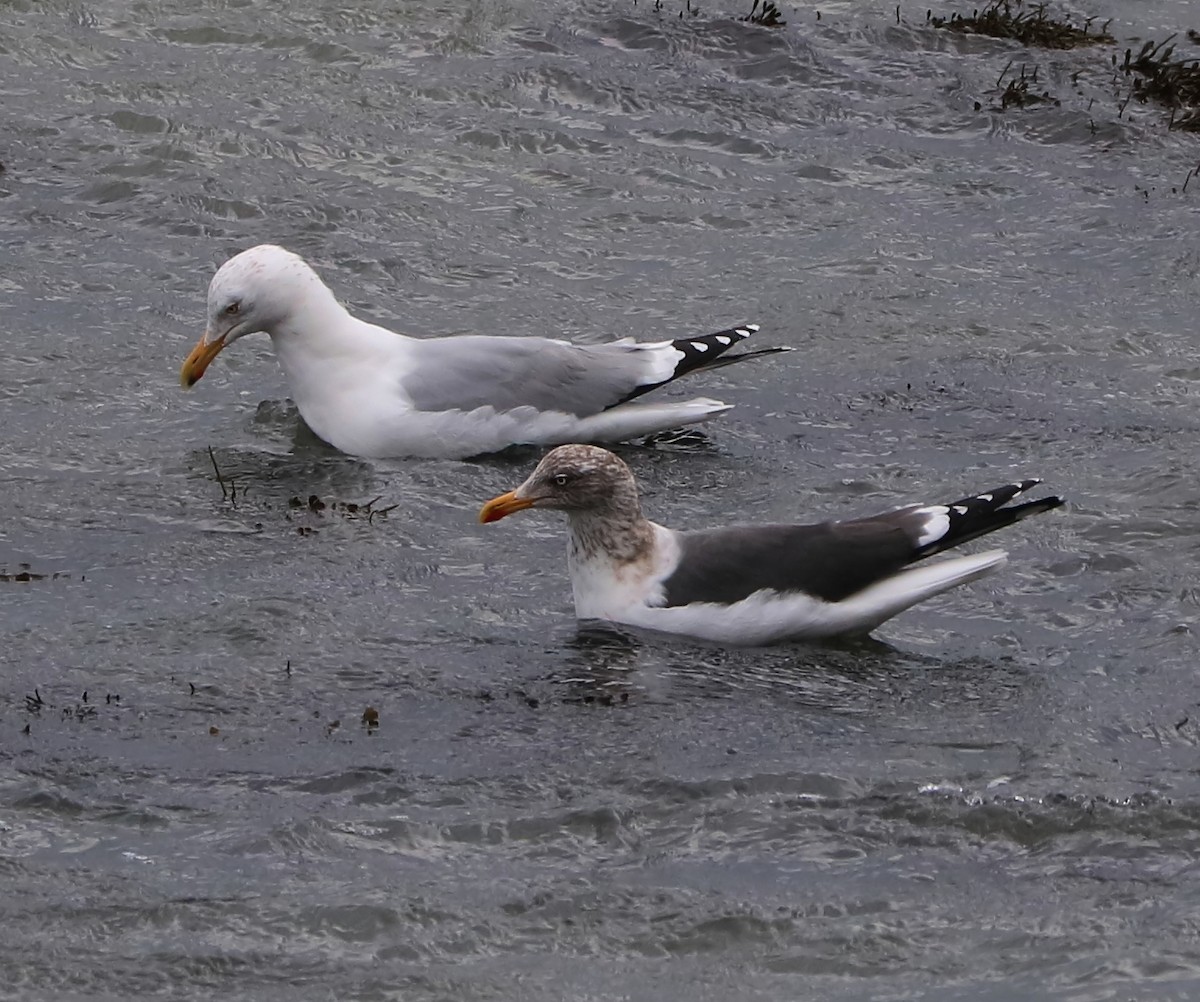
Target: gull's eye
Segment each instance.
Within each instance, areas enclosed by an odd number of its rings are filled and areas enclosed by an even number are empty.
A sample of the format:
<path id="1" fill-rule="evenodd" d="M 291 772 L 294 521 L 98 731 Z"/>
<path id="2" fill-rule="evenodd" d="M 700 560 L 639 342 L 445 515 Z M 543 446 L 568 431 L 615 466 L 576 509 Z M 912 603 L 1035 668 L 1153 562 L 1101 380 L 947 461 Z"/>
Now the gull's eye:
<path id="1" fill-rule="evenodd" d="M 558 487 L 566 487 L 570 481 L 570 477 L 566 474 L 561 473 L 553 477 L 553 483 Z"/>
<path id="2" fill-rule="evenodd" d="M 235 301 L 229 304 L 224 311 L 226 315 L 235 315 L 239 313 L 240 307 L 240 303 Z"/>

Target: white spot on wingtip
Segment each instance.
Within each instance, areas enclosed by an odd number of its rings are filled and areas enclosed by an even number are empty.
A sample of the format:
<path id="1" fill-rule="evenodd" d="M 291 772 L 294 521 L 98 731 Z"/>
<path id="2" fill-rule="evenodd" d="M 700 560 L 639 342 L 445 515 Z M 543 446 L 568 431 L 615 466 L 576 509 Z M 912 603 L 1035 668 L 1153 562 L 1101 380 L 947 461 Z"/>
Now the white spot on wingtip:
<path id="1" fill-rule="evenodd" d="M 746 338 L 750 336 L 751 332 L 748 330 L 740 328 L 735 329 L 735 334 L 742 338 Z"/>
<path id="2" fill-rule="evenodd" d="M 966 506 L 960 505 L 954 505 L 951 510 L 955 513 L 959 515 L 966 515 L 969 510 Z"/>
<path id="3" fill-rule="evenodd" d="M 994 499 L 993 494 L 988 493 L 978 495 L 976 499 L 981 501 L 988 502 L 992 502 Z"/>
<path id="4" fill-rule="evenodd" d="M 709 350 L 709 345 L 700 341 L 692 341 L 690 343 L 692 348 L 700 352 L 704 352 Z"/>
<path id="5" fill-rule="evenodd" d="M 932 543 L 944 537 L 949 529 L 949 508 L 943 505 L 937 505 L 919 509 L 917 513 L 925 516 L 920 532 L 916 542 L 917 547 L 922 547 Z"/>
<path id="6" fill-rule="evenodd" d="M 715 335 L 715 340 L 721 344 L 727 346 L 731 344 L 732 338 L 726 335 Z"/>
<path id="7" fill-rule="evenodd" d="M 760 328 L 760 324 L 745 324 L 746 329 L 752 332 L 757 332 Z"/>

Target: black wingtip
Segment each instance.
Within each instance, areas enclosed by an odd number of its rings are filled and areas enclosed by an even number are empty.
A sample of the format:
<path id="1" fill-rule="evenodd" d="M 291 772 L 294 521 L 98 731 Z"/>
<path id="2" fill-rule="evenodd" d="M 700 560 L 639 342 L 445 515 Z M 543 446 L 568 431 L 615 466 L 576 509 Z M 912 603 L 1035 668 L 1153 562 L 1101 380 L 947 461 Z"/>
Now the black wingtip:
<path id="1" fill-rule="evenodd" d="M 958 546 L 1029 517 L 1064 506 L 1066 500 L 1057 494 L 1012 505 L 1008 504 L 1012 499 L 1041 483 L 1041 479 L 1027 479 L 963 498 L 945 505 L 933 507 L 943 510 L 949 522 L 944 531 L 936 540 L 931 540 L 919 550 L 919 556 L 924 557 Z"/>
<path id="2" fill-rule="evenodd" d="M 669 377 L 639 386 L 618 403 L 626 402 L 692 372 L 704 371 L 738 363 L 750 359 L 792 350 L 786 347 L 771 347 L 730 354 L 730 350 L 761 330 L 758 323 L 746 323 L 708 334 L 676 339 L 669 342 L 658 342 L 648 347 L 658 351 L 673 349 L 680 354 Z"/>
<path id="3" fill-rule="evenodd" d="M 676 379 L 693 371 L 711 369 L 733 364 L 752 358 L 789 350 L 781 347 L 763 348 L 731 355 L 725 353 L 760 331 L 760 325 L 756 323 L 747 323 L 708 334 L 695 337 L 674 339 L 670 345 L 682 355 L 671 378 Z"/>
<path id="4" fill-rule="evenodd" d="M 677 367 L 677 371 L 704 365 L 758 332 L 759 324 L 744 324 L 708 334 L 694 337 L 673 339 L 672 346 L 684 355 Z"/>
<path id="5" fill-rule="evenodd" d="M 1053 510 L 1066 504 L 1066 498 L 1058 495 L 1053 495 L 1045 498 L 1028 501 L 1020 505 L 1015 506 L 1013 510 L 1018 510 L 1027 512 L 1027 514 L 1036 514 L 1045 511 Z"/>

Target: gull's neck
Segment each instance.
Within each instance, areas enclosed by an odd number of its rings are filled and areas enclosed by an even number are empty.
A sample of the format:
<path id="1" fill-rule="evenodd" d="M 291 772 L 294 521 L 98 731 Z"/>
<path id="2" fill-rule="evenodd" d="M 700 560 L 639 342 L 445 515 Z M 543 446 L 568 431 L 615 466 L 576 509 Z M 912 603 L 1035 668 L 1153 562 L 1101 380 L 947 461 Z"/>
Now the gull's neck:
<path id="1" fill-rule="evenodd" d="M 643 516 L 635 492 L 621 496 L 615 496 L 612 503 L 601 508 L 568 513 L 571 563 L 607 562 L 618 566 L 647 560 L 653 548 L 655 534 L 653 524 Z"/>
<path id="2" fill-rule="evenodd" d="M 379 434 L 395 416 L 391 411 L 372 410 L 363 401 L 382 401 L 389 406 L 401 407 L 404 399 L 395 390 L 404 373 L 411 339 L 353 317 L 314 273 L 299 275 L 286 289 L 285 308 L 267 330 L 291 394 L 306 424 L 322 439 L 347 453 L 375 455 L 386 448 Z"/>
<path id="3" fill-rule="evenodd" d="M 377 366 L 387 367 L 409 340 L 404 336 L 358 319 L 345 308 L 314 272 L 295 277 L 295 287 L 290 290 L 287 312 L 268 329 L 276 354 L 298 398 L 320 392 L 323 385 L 328 385 L 328 373 L 347 368 L 368 370 Z"/>
<path id="4" fill-rule="evenodd" d="M 657 544 L 668 531 L 645 519 L 637 506 L 635 496 L 632 508 L 612 508 L 584 513 L 572 513 L 569 519 L 568 564 L 577 618 L 622 621 L 629 608 L 645 602 L 661 557 Z"/>
<path id="5" fill-rule="evenodd" d="M 282 340 L 310 341 L 337 340 L 341 329 L 345 328 L 352 317 L 315 273 L 310 272 L 292 277 L 289 289 L 289 310 L 267 331 L 277 344 Z"/>

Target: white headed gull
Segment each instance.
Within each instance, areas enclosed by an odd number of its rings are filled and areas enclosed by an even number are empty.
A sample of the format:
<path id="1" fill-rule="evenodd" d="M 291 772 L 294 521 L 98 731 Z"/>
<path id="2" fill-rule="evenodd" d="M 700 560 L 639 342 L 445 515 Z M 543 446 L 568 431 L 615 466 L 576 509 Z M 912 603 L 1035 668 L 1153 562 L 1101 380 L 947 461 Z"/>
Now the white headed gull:
<path id="1" fill-rule="evenodd" d="M 183 387 L 193 386 L 219 352 L 246 334 L 268 333 L 301 416 L 317 435 L 345 453 L 369 457 L 417 456 L 462 457 L 497 451 L 515 444 L 552 444 L 580 441 L 619 441 L 703 421 L 729 409 L 730 405 L 703 397 L 684 401 L 634 402 L 640 395 L 690 372 L 712 368 L 787 349 L 772 348 L 732 355 L 724 353 L 759 329 L 751 323 L 698 337 L 643 343 L 625 339 L 595 346 L 542 338 L 478 335 L 415 339 L 360 320 L 349 314 L 303 258 L 274 245 L 259 245 L 230 258 L 215 274 L 208 289 L 206 332 L 180 368 Z"/>
<path id="2" fill-rule="evenodd" d="M 865 633 L 919 601 L 990 572 L 1008 559 L 1004 550 L 994 550 L 911 567 L 914 562 L 1062 504 L 1062 498 L 1052 496 L 1003 508 L 1008 501 L 1040 482 L 1030 479 L 945 504 L 906 507 L 873 517 L 804 525 L 733 526 L 699 531 L 674 531 L 646 519 L 641 513 L 635 480 L 624 462 L 607 450 L 587 445 L 565 445 L 550 451 L 521 486 L 484 504 L 479 517 L 485 524 L 530 507 L 565 510 L 569 521 L 569 567 L 578 618 L 599 619 L 727 643 L 754 645 L 790 640 Z"/>

